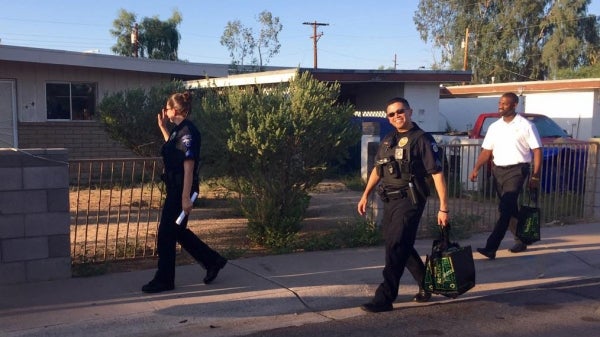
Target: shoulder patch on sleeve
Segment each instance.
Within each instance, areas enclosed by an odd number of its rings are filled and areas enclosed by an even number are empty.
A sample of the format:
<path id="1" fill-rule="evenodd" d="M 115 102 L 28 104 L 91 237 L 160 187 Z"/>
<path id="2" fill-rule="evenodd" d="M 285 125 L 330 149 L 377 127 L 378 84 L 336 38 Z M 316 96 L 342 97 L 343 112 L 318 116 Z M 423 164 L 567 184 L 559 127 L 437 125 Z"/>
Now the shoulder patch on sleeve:
<path id="1" fill-rule="evenodd" d="M 181 140 L 183 144 L 186 148 L 190 148 L 192 144 L 192 136 L 188 134 L 189 135 L 184 135 Z"/>

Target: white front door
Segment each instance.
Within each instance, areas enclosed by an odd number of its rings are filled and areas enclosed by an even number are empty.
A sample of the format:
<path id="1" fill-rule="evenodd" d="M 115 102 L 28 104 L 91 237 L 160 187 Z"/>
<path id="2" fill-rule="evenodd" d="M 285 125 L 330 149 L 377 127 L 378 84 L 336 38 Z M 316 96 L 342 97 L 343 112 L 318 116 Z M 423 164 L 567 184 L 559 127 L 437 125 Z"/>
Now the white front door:
<path id="1" fill-rule="evenodd" d="M 17 135 L 16 101 L 15 80 L 6 80 L 0 79 L 0 148 L 18 148 Z"/>

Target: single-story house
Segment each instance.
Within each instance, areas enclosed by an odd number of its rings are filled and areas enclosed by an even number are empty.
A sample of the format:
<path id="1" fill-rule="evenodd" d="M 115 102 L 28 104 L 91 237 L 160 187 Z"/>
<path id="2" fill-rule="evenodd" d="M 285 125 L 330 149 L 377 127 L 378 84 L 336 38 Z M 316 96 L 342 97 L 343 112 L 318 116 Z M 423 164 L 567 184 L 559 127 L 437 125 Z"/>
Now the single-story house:
<path id="1" fill-rule="evenodd" d="M 98 102 L 108 93 L 134 88 L 147 88 L 159 83 L 176 79 L 185 80 L 225 76 L 229 65 L 179 62 L 56 50 L 0 45 L 0 147 L 9 148 L 69 148 L 69 158 L 130 157 L 134 154 L 108 138 L 101 125 L 94 117 Z"/>
<path id="2" fill-rule="evenodd" d="M 513 92 L 519 96 L 520 100 L 517 111 L 528 113 L 544 114 L 556 121 L 566 131 L 576 139 L 585 140 L 598 137 L 600 133 L 600 78 L 592 78 L 588 79 L 578 79 L 519 82 L 473 85 L 449 86 L 440 88 L 440 115 L 445 119 L 447 124 L 457 131 L 469 131 L 479 113 L 497 111 L 499 97 L 506 92 Z"/>
<path id="3" fill-rule="evenodd" d="M 185 80 L 191 85 L 206 85 L 208 77 L 223 85 L 254 84 L 263 81 L 274 83 L 288 80 L 299 71 L 309 71 L 317 80 L 341 83 L 341 100 L 348 101 L 356 106 L 358 117 L 384 117 L 383 105 L 386 100 L 394 96 L 405 96 L 415 111 L 414 118 L 425 130 L 436 130 L 440 122 L 438 101 L 440 84 L 470 82 L 471 73 L 463 71 L 405 70 L 358 70 L 277 68 L 259 73 L 228 75 L 228 65 L 179 62 L 56 50 L 0 45 L 0 148 L 67 148 L 71 159 L 82 158 L 131 157 L 133 153 L 111 140 L 94 117 L 98 103 L 106 94 L 132 88 L 146 88 L 161 82 L 177 79 Z"/>
<path id="4" fill-rule="evenodd" d="M 226 77 L 188 81 L 187 83 L 192 87 L 198 87 L 217 86 L 215 87 L 260 85 L 277 84 L 287 82 L 299 73 L 309 72 L 315 79 L 326 82 L 336 82 L 340 84 L 340 101 L 349 102 L 355 106 L 357 117 L 385 117 L 384 105 L 387 100 L 396 96 L 406 97 L 414 111 L 413 118 L 423 129 L 429 131 L 437 130 L 440 122 L 439 109 L 439 92 L 441 83 L 454 83 L 469 82 L 471 78 L 471 72 L 465 71 L 406 70 L 355 70 L 333 69 L 294 68 L 254 73 L 230 75 Z M 382 122 L 387 123 L 387 119 Z"/>
<path id="5" fill-rule="evenodd" d="M 232 75 L 225 77 L 192 81 L 188 81 L 189 87 L 221 87 L 236 86 L 271 85 L 288 82 L 299 73 L 309 72 L 315 79 L 326 82 L 336 82 L 340 84 L 340 101 L 352 103 L 355 107 L 355 116 L 365 122 L 369 122 L 369 127 L 363 129 L 363 137 L 359 146 L 351 150 L 351 159 L 347 165 L 361 168 L 361 176 L 366 180 L 368 169 L 368 164 L 369 143 L 379 142 L 381 136 L 392 128 L 385 117 L 384 105 L 387 100 L 396 96 L 405 97 L 409 102 L 413 111 L 413 119 L 424 130 L 437 130 L 441 121 L 439 111 L 439 92 L 441 83 L 454 83 L 467 82 L 471 80 L 471 73 L 464 71 L 401 70 L 353 70 L 298 68 L 292 68 L 255 73 Z"/>

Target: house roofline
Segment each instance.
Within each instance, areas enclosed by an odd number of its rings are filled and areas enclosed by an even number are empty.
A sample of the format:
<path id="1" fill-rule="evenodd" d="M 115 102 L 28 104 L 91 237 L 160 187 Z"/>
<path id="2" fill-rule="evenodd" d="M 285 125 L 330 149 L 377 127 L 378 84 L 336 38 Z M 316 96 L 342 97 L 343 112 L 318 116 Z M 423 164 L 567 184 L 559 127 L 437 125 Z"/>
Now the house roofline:
<path id="1" fill-rule="evenodd" d="M 339 69 L 287 68 L 289 69 L 284 69 L 252 73 L 230 75 L 226 77 L 189 81 L 188 84 L 199 87 L 205 87 L 213 85 L 218 87 L 231 86 L 263 84 L 274 84 L 287 82 L 296 76 L 298 72 L 310 72 L 315 79 L 326 82 L 353 83 L 370 83 L 402 82 L 435 83 L 467 82 L 471 80 L 471 71 L 443 71 L 421 70 L 363 70 Z"/>
<path id="2" fill-rule="evenodd" d="M 573 79 L 561 80 L 539 81 L 515 82 L 506 83 L 473 85 L 453 86 L 449 86 L 440 88 L 440 97 L 445 98 L 458 98 L 483 96 L 500 95 L 506 92 L 513 92 L 519 95 L 526 93 L 554 92 L 559 91 L 574 91 L 596 89 L 600 89 L 600 78 L 589 78 L 587 79 Z"/>
<path id="3" fill-rule="evenodd" d="M 175 77 L 195 78 L 212 77 L 219 77 L 227 75 L 228 65 L 224 64 L 192 63 L 188 62 L 161 60 L 129 57 L 114 55 L 46 49 L 6 45 L 0 45 L 0 61 L 7 61 L 72 66 L 87 67 L 105 69 L 112 69 L 143 72 L 148 73 L 170 74 Z"/>

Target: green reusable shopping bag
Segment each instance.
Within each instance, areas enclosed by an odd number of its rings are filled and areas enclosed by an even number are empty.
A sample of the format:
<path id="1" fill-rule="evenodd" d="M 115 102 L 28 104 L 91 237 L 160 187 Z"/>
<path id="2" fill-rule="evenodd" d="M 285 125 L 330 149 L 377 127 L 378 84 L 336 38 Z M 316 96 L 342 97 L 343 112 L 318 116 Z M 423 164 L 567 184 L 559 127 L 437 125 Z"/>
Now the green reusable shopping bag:
<path id="1" fill-rule="evenodd" d="M 519 240 L 525 244 L 528 245 L 538 241 L 541 239 L 540 226 L 540 209 L 537 205 L 537 191 L 530 193 L 529 205 L 521 205 L 518 215 L 518 220 L 516 230 L 516 235 Z M 530 206 L 533 200 L 535 206 Z"/>
<path id="2" fill-rule="evenodd" d="M 458 243 L 449 241 L 449 229 L 448 226 L 442 230 L 440 239 L 434 240 L 432 247 L 432 253 L 426 257 L 426 271 L 423 283 L 423 288 L 428 292 L 454 298 L 464 293 L 475 286 L 475 268 L 472 253 L 471 246 L 461 247 Z"/>

